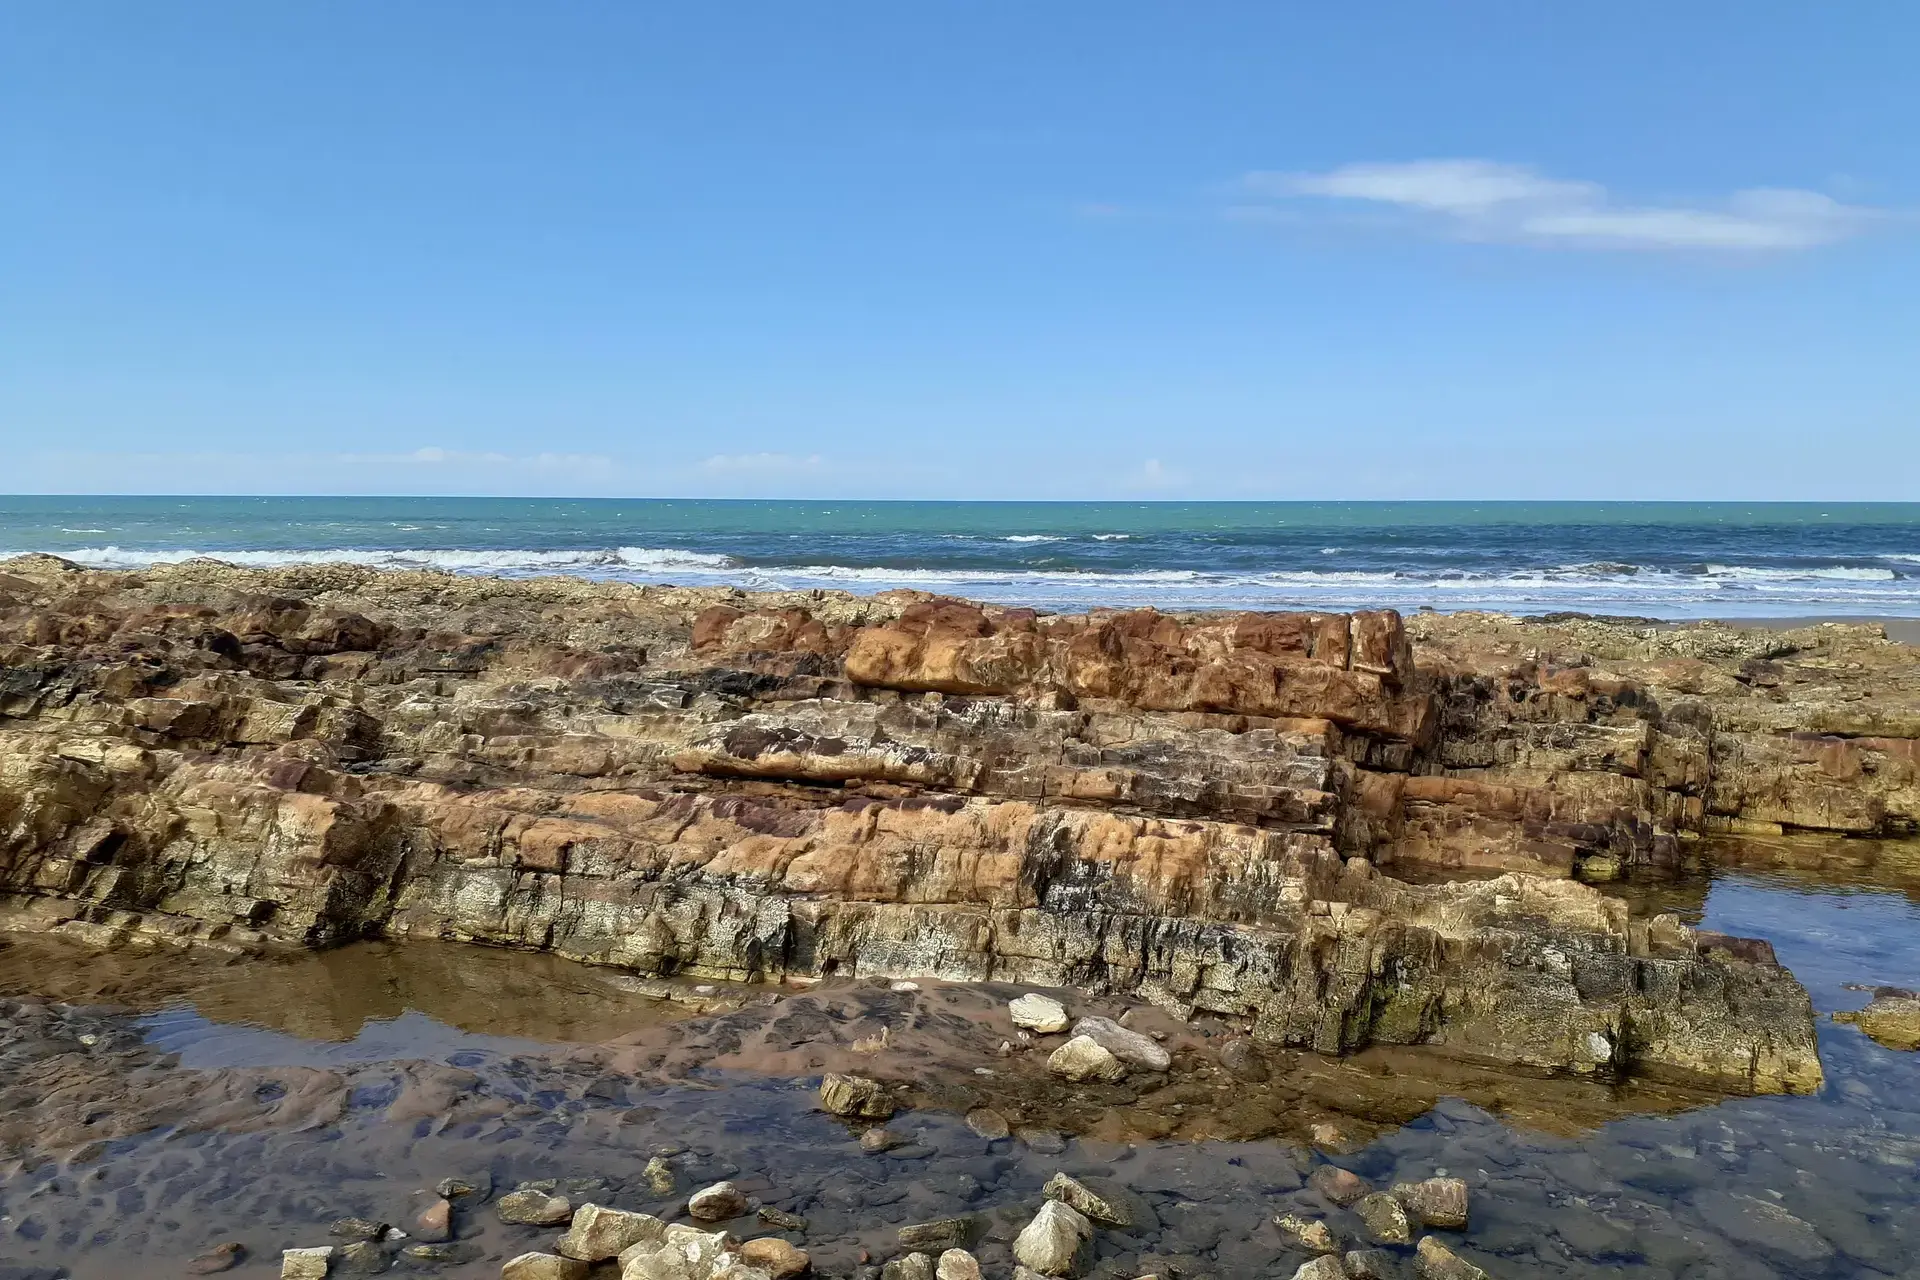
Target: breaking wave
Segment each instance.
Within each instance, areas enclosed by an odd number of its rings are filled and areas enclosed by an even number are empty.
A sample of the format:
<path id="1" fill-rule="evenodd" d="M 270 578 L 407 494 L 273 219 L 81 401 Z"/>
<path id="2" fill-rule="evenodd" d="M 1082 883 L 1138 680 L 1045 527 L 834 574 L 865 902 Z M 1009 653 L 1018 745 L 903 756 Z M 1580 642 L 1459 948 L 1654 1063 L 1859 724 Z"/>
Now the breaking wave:
<path id="1" fill-rule="evenodd" d="M 1134 565 L 1067 565 L 1045 560 L 1020 564 L 941 564 L 935 556 L 897 565 L 769 564 L 717 552 L 671 547 L 555 549 L 428 549 L 146 550 L 109 545 L 61 551 L 63 558 L 97 568 L 140 568 L 210 558 L 248 567 L 329 564 L 519 577 L 553 574 L 635 582 L 733 586 L 750 589 L 839 589 L 857 592 L 909 588 L 1053 608 L 1151 605 L 1171 609 L 1386 606 L 1410 610 L 1582 611 L 1672 617 L 1837 614 L 1910 615 L 1920 611 L 1920 575 L 1886 565 L 1920 563 L 1920 556 L 1880 555 L 1879 564 L 1746 566 L 1707 562 L 1665 567 L 1605 560 L 1498 571 L 1455 569 L 1403 560 L 1404 568 L 1228 570 Z M 1001 542 L 1036 542 L 1041 535 L 1016 535 Z"/>

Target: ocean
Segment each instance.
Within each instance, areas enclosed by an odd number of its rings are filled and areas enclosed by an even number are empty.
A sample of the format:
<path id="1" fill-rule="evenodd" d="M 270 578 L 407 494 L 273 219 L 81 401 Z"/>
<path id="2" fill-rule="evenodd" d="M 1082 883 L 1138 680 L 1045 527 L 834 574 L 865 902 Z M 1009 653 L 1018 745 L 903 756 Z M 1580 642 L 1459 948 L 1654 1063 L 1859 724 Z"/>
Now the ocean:
<path id="1" fill-rule="evenodd" d="M 1253 503 L 1106 502 L 1010 503 L 445 498 L 0 497 L 0 556 L 44 551 L 95 567 L 140 567 L 206 556 L 246 565 L 335 562 L 511 575 L 562 574 L 637 582 L 876 591 L 903 586 L 1053 609 L 1150 604 L 1166 609 L 1375 607 L 1496 610 L 1528 614 L 1569 611 L 1662 618 L 1832 616 L 1920 617 L 1920 503 L 1853 504 L 1429 502 Z"/>

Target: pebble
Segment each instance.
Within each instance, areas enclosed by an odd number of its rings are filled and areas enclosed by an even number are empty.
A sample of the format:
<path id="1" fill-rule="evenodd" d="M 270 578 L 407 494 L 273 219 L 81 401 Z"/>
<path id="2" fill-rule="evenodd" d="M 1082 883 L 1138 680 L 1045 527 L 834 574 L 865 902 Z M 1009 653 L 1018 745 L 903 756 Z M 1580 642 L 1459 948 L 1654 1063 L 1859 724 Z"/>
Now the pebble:
<path id="1" fill-rule="evenodd" d="M 890 984 L 890 990 L 897 993 L 912 993 L 920 991 L 920 984 L 910 980 L 900 980 Z"/>
<path id="2" fill-rule="evenodd" d="M 335 1251 L 331 1245 L 311 1248 L 296 1248 L 284 1250 L 282 1254 L 281 1280 L 325 1280 Z"/>
<path id="3" fill-rule="evenodd" d="M 1223 1046 L 1220 1051 L 1220 1060 L 1225 1070 L 1236 1079 L 1248 1083 L 1259 1083 L 1269 1079 L 1269 1071 L 1264 1059 L 1250 1040 L 1236 1039 Z"/>
<path id="4" fill-rule="evenodd" d="M 688 1200 L 688 1214 L 696 1219 L 707 1222 L 720 1222 L 744 1215 L 749 1209 L 747 1197 L 730 1181 L 723 1181 L 696 1192 Z"/>
<path id="5" fill-rule="evenodd" d="M 463 1261 L 474 1255 L 472 1246 L 449 1243 L 424 1243 L 410 1246 L 402 1250 L 403 1255 L 412 1260 L 435 1265 Z"/>
<path id="6" fill-rule="evenodd" d="M 1014 1026 L 1044 1034 L 1051 1034 L 1065 1031 L 1070 1023 L 1068 1011 L 1061 1002 L 1037 993 L 1028 993 L 1010 1001 L 1009 1012 Z"/>
<path id="7" fill-rule="evenodd" d="M 933 1257 L 923 1252 L 914 1252 L 888 1261 L 881 1269 L 881 1280 L 935 1280 L 936 1272 Z"/>
<path id="8" fill-rule="evenodd" d="M 820 1103 L 824 1110 L 839 1116 L 883 1120 L 893 1115 L 896 1109 L 895 1103 L 879 1082 L 859 1076 L 830 1073 L 823 1077 L 819 1092 Z"/>
<path id="9" fill-rule="evenodd" d="M 572 1205 L 566 1198 L 553 1196 L 537 1188 L 526 1188 L 503 1195 L 496 1204 L 496 1210 L 502 1222 L 513 1225 L 558 1226 L 567 1223 L 573 1215 Z"/>
<path id="10" fill-rule="evenodd" d="M 1456 1254 L 1435 1238 L 1428 1236 L 1419 1241 L 1415 1263 L 1425 1280 L 1489 1280 L 1488 1273 L 1481 1268 Z"/>
<path id="11" fill-rule="evenodd" d="M 610 1208 L 588 1202 L 574 1213 L 568 1230 L 556 1243 L 556 1251 L 568 1258 L 590 1263 L 611 1259 L 641 1241 L 658 1241 L 664 1237 L 664 1224 L 653 1216 Z"/>
<path id="12" fill-rule="evenodd" d="M 1346 1276 L 1351 1280 L 1394 1280 L 1398 1273 L 1396 1254 L 1378 1247 L 1346 1252 L 1343 1259 Z"/>
<path id="13" fill-rule="evenodd" d="M 1042 1275 L 1053 1276 L 1072 1276 L 1078 1274 L 1088 1260 L 1094 1229 L 1092 1223 L 1076 1209 L 1058 1200 L 1047 1200 L 1014 1240 L 1013 1253 L 1021 1264 Z"/>
<path id="14" fill-rule="evenodd" d="M 1418 1182 L 1395 1184 L 1390 1192 L 1405 1205 L 1411 1213 L 1427 1226 L 1444 1229 L 1458 1230 L 1466 1228 L 1469 1220 L 1468 1206 L 1469 1190 L 1464 1180 L 1456 1178 L 1432 1177 Z"/>
<path id="15" fill-rule="evenodd" d="M 1274 1225 L 1285 1235 L 1302 1247 L 1316 1253 L 1331 1254 L 1340 1251 L 1340 1242 L 1325 1222 L 1292 1214 L 1279 1214 L 1273 1220 Z"/>
<path id="16" fill-rule="evenodd" d="M 1049 1070 L 1074 1082 L 1091 1080 L 1118 1081 L 1126 1076 L 1126 1068 L 1112 1052 L 1088 1036 L 1077 1035 L 1052 1053 L 1048 1059 L 1047 1065 Z"/>
<path id="17" fill-rule="evenodd" d="M 969 1215 L 961 1215 L 901 1226 L 896 1232 L 900 1247 L 911 1250 L 940 1250 L 963 1249 L 971 1247 L 980 1232 L 980 1221 Z"/>
<path id="18" fill-rule="evenodd" d="M 452 1200 L 478 1195 L 491 1186 L 484 1188 L 472 1181 L 456 1177 L 450 1177 L 441 1180 L 434 1188 L 436 1194 L 445 1199 Z"/>
<path id="19" fill-rule="evenodd" d="M 1043 1193 L 1049 1200 L 1063 1203 L 1090 1220 L 1111 1227 L 1124 1229 L 1136 1226 L 1135 1215 L 1115 1196 L 1104 1195 L 1077 1179 L 1063 1172 L 1056 1172 L 1044 1186 Z"/>
<path id="20" fill-rule="evenodd" d="M 861 1137 L 860 1144 L 863 1150 L 870 1153 L 880 1153 L 905 1143 L 908 1139 L 903 1135 L 884 1127 L 869 1128 Z"/>
<path id="21" fill-rule="evenodd" d="M 1165 1072 L 1170 1068 L 1171 1058 L 1167 1050 L 1150 1037 L 1124 1027 L 1111 1019 L 1091 1016 L 1080 1019 L 1073 1027 L 1074 1037 L 1090 1037 L 1126 1065 L 1154 1072 Z"/>
<path id="22" fill-rule="evenodd" d="M 663 1197 L 672 1196 L 677 1186 L 677 1178 L 674 1170 L 665 1158 L 657 1155 L 650 1158 L 643 1170 L 643 1175 L 651 1191 L 657 1196 Z"/>
<path id="23" fill-rule="evenodd" d="M 748 1240 L 739 1248 L 738 1255 L 742 1261 L 767 1273 L 775 1280 L 788 1280 L 807 1271 L 811 1264 L 808 1253 L 776 1235 Z"/>
<path id="24" fill-rule="evenodd" d="M 349 1241 L 370 1241 L 380 1238 L 386 1230 L 386 1224 L 365 1219 L 348 1217 L 336 1220 L 329 1226 L 329 1235 Z"/>
<path id="25" fill-rule="evenodd" d="M 1406 1210 L 1399 1200 L 1388 1194 L 1375 1192 L 1362 1197 L 1353 1204 L 1352 1210 L 1361 1220 L 1372 1238 L 1382 1243 L 1404 1245 L 1412 1242 L 1413 1228 Z"/>
<path id="26" fill-rule="evenodd" d="M 336 1253 L 331 1274 L 338 1276 L 359 1276 L 380 1274 L 388 1269 L 389 1257 L 379 1244 L 372 1241 L 357 1241 L 340 1248 Z"/>
<path id="27" fill-rule="evenodd" d="M 993 1108 L 981 1107 L 970 1110 L 966 1115 L 965 1121 L 969 1129 L 979 1137 L 990 1140 L 996 1140 L 1009 1137 L 1010 1127 L 1004 1116 Z"/>
<path id="28" fill-rule="evenodd" d="M 424 1242 L 435 1243 L 444 1242 L 452 1238 L 452 1202 L 445 1198 L 438 1198 L 418 1213 L 413 1220 L 413 1234 Z"/>
<path id="29" fill-rule="evenodd" d="M 1067 1148 L 1067 1140 L 1056 1131 L 1024 1127 L 1014 1130 L 1014 1136 L 1037 1154 L 1046 1155 L 1056 1155 L 1064 1153 Z"/>
<path id="30" fill-rule="evenodd" d="M 936 1280 L 982 1280 L 982 1272 L 978 1260 L 965 1249 L 954 1248 L 944 1251 L 936 1261 Z"/>
<path id="31" fill-rule="evenodd" d="M 221 1273 L 234 1267 L 246 1257 L 245 1247 L 236 1242 L 225 1242 L 195 1257 L 186 1264 L 186 1272 L 191 1275 L 208 1275 Z"/>
<path id="32" fill-rule="evenodd" d="M 1334 1165 L 1324 1165 L 1315 1169 L 1309 1178 L 1309 1184 L 1315 1192 L 1333 1204 L 1344 1207 L 1367 1195 L 1371 1189 L 1367 1181 L 1352 1172 Z"/>
<path id="33" fill-rule="evenodd" d="M 576 1259 L 531 1251 L 507 1261 L 502 1268 L 502 1280 L 585 1280 L 589 1273 L 589 1264 Z"/>

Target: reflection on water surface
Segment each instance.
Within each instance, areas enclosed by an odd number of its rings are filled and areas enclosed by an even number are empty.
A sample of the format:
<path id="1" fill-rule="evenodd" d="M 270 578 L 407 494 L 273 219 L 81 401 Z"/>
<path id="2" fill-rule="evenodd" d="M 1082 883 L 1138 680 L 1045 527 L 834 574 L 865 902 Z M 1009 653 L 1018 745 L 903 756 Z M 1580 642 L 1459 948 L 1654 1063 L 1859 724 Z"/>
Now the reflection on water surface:
<path id="1" fill-rule="evenodd" d="M 1006 1245 L 1055 1169 L 1113 1176 L 1143 1196 L 1155 1221 L 1101 1237 L 1101 1274 L 1287 1278 L 1302 1261 L 1270 1223 L 1281 1210 L 1320 1218 L 1352 1240 L 1360 1224 L 1307 1189 L 1306 1174 L 1328 1157 L 1288 1140 L 1195 1142 L 978 1138 L 950 1111 L 919 1109 L 894 1122 L 907 1143 L 884 1156 L 862 1153 L 855 1132 L 814 1110 L 802 1056 L 768 1061 L 785 1075 L 701 1068 L 672 1081 L 639 1070 L 652 1046 L 674 1042 L 691 1007 L 638 997 L 619 976 L 530 955 L 414 944 L 366 947 L 263 965 L 199 966 L 77 954 L 63 967 L 24 947 L 0 950 L 0 992 L 72 1003 L 8 1003 L 1 1061 L 12 1114 L 34 1114 L 35 1130 L 0 1129 L 0 1259 L 92 1277 L 177 1273 L 178 1261 L 220 1240 L 240 1239 L 255 1255 L 242 1274 L 273 1275 L 279 1247 L 326 1242 L 326 1223 L 349 1214 L 400 1222 L 410 1190 L 459 1174 L 505 1189 L 524 1178 L 575 1179 L 575 1196 L 663 1213 L 695 1186 L 732 1176 L 764 1203 L 804 1216 L 817 1271 L 841 1276 L 893 1253 L 896 1226 L 965 1211 L 983 1214 L 989 1274 L 1011 1272 Z M 1496 1277 L 1920 1277 L 1920 1056 L 1882 1049 L 1851 1027 L 1821 1023 L 1827 1086 L 1813 1098 L 1645 1099 L 1581 1082 L 1560 1096 L 1579 1124 L 1536 1113 L 1558 1081 L 1501 1115 L 1469 1072 L 1424 1086 L 1479 1098 L 1446 1100 L 1334 1160 L 1379 1185 L 1447 1170 L 1472 1184 L 1472 1225 L 1445 1239 Z M 1709 928 L 1768 939 L 1825 1013 L 1865 1003 L 1847 984 L 1920 985 L 1920 915 L 1901 871 L 1880 858 L 1842 884 L 1814 883 L 1823 870 L 1733 870 L 1663 891 Z M 505 1227 L 485 1208 L 466 1219 L 464 1253 L 434 1274 L 497 1277 L 501 1259 L 551 1240 L 551 1232 Z M 1417 1057 L 1347 1065 L 1308 1060 L 1299 1070 L 1404 1078 Z M 641 1173 L 653 1152 L 678 1148 L 676 1195 L 661 1196 Z"/>

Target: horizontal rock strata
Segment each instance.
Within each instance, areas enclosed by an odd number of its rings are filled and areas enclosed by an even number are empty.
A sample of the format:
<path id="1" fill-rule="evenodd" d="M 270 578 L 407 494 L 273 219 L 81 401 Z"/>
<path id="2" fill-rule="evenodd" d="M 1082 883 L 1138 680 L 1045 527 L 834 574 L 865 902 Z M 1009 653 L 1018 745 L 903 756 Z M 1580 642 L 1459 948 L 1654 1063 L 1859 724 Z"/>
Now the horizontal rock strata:
<path id="1" fill-rule="evenodd" d="M 1808 1090 L 1820 1080 L 1808 998 L 1760 945 L 1694 933 L 1669 916 L 1643 920 L 1567 875 L 1677 860 L 1687 838 L 1736 826 L 1895 833 L 1915 818 L 1912 739 L 1893 736 L 1920 693 L 1912 652 L 1853 627 L 1779 636 L 1421 617 L 1409 629 L 1395 613 L 1172 616 L 1145 611 L 1050 616 L 905 593 L 776 595 L 322 567 L 253 572 L 204 561 L 140 574 L 92 572 L 33 556 L 0 563 L 0 873 L 8 925 L 109 939 L 131 932 L 241 945 L 277 940 L 319 945 L 380 932 L 531 947 L 643 971 L 753 980 L 838 974 L 997 979 L 1138 994 L 1176 1011 L 1240 1019 L 1259 1039 L 1337 1053 L 1372 1043 L 1430 1044 L 1467 1058 L 1535 1069 L 1644 1074 L 1752 1090 Z M 1475 882 L 1414 885 L 1392 875 L 1422 865 L 1507 873 Z M 1818 741 L 1781 724 L 1817 702 Z"/>

